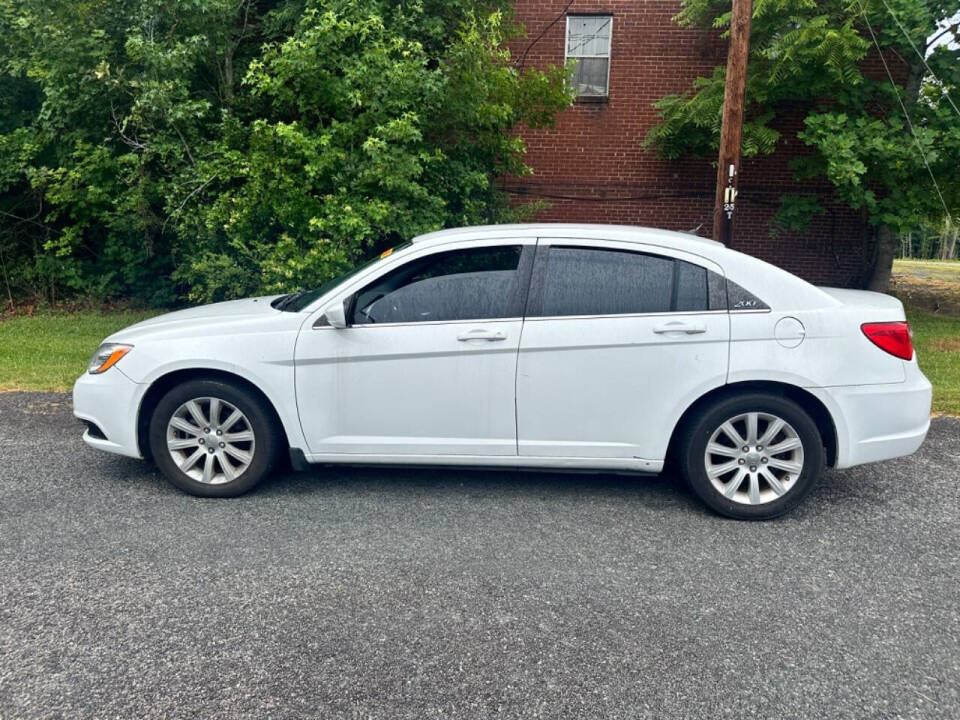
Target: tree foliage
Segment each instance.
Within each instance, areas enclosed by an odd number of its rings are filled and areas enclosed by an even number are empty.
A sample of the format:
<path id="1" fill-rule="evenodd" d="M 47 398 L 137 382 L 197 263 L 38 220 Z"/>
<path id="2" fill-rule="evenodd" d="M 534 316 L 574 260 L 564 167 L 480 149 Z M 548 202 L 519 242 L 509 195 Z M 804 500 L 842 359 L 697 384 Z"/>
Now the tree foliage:
<path id="1" fill-rule="evenodd" d="M 512 217 L 517 212 L 494 187 L 497 175 L 526 173 L 523 143 L 512 130 L 519 125 L 544 126 L 571 100 L 563 68 L 516 70 L 504 43 L 517 31 L 506 12 L 482 0 L 129 0 L 0 0 L 0 209 L 0 270 L 12 291 L 53 297 L 67 293 L 136 297 L 155 304 L 186 298 L 209 300 L 318 284 L 367 252 L 426 230 Z"/>
<path id="2" fill-rule="evenodd" d="M 747 81 L 743 153 L 747 157 L 775 152 L 786 120 L 802 116 L 803 128 L 795 137 L 809 150 L 792 165 L 797 179 L 808 187 L 827 186 L 830 194 L 788 192 L 783 197 L 777 224 L 788 229 L 803 229 L 814 214 L 823 211 L 823 201 L 836 198 L 861 213 L 890 237 L 925 222 L 944 220 L 944 202 L 953 217 L 960 215 L 960 116 L 947 97 L 960 106 L 959 0 L 755 0 Z M 690 154 L 713 156 L 718 146 L 725 67 L 717 67 L 711 76 L 698 78 L 688 93 L 666 96 L 656 104 L 661 120 L 646 137 L 646 145 L 668 159 Z M 682 25 L 727 32 L 730 20 L 730 0 L 684 0 L 682 12 L 675 18 Z M 931 41 L 939 36 L 955 42 L 937 45 L 923 64 Z M 882 56 L 895 80 L 892 84 L 880 60 Z M 904 102 L 912 130 L 899 103 Z"/>

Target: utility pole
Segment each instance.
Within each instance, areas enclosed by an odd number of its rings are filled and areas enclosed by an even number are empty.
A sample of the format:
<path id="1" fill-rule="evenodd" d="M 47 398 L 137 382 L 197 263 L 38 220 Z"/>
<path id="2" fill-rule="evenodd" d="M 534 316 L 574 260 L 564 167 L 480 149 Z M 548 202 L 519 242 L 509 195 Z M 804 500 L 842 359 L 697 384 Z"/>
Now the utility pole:
<path id="1" fill-rule="evenodd" d="M 729 46 L 722 117 L 717 182 L 712 234 L 714 240 L 728 244 L 737 191 L 741 149 L 746 75 L 753 4 L 753 0 L 732 0 L 732 9 Z"/>

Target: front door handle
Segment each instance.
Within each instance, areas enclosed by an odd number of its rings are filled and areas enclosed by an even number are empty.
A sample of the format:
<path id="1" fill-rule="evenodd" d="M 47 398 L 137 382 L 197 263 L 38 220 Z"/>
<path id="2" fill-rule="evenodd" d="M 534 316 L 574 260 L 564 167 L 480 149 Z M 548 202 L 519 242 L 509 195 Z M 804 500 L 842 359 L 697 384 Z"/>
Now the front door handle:
<path id="1" fill-rule="evenodd" d="M 653 328 L 653 332 L 659 334 L 688 334 L 686 335 L 705 333 L 707 328 L 704 323 L 691 323 L 674 321 Z"/>
<path id="2" fill-rule="evenodd" d="M 462 333 L 457 336 L 458 341 L 464 342 L 473 340 L 498 341 L 506 340 L 506 335 L 503 331 L 478 328 L 467 332 Z"/>

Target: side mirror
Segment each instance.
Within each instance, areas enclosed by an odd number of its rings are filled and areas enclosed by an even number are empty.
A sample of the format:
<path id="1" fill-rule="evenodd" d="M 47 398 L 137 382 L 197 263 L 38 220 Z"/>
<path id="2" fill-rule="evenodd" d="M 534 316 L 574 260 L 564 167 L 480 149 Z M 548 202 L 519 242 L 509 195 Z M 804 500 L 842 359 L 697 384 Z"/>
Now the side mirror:
<path id="1" fill-rule="evenodd" d="M 333 303 L 324 309 L 323 314 L 330 326 L 340 329 L 346 328 L 347 326 L 344 303 L 343 301 Z"/>

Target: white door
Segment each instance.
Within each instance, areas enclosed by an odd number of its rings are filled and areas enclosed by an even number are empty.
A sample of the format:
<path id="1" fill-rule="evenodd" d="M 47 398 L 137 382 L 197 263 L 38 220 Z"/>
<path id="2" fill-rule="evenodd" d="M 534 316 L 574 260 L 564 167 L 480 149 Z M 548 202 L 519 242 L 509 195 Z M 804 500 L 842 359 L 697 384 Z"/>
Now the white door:
<path id="1" fill-rule="evenodd" d="M 518 361 L 517 395 L 519 455 L 526 456 L 635 458 L 657 462 L 663 460 L 672 430 L 683 410 L 699 396 L 726 381 L 730 332 L 724 279 L 718 266 L 696 256 L 655 248 L 639 251 L 637 244 L 540 239 Z"/>
<path id="2" fill-rule="evenodd" d="M 338 329 L 312 322 L 302 330 L 295 353 L 297 403 L 310 454 L 339 453 L 390 455 L 516 455 L 515 377 L 522 316 L 534 246 L 531 241 L 497 240 L 465 248 L 416 250 L 359 289 L 344 296 L 349 327 Z"/>

